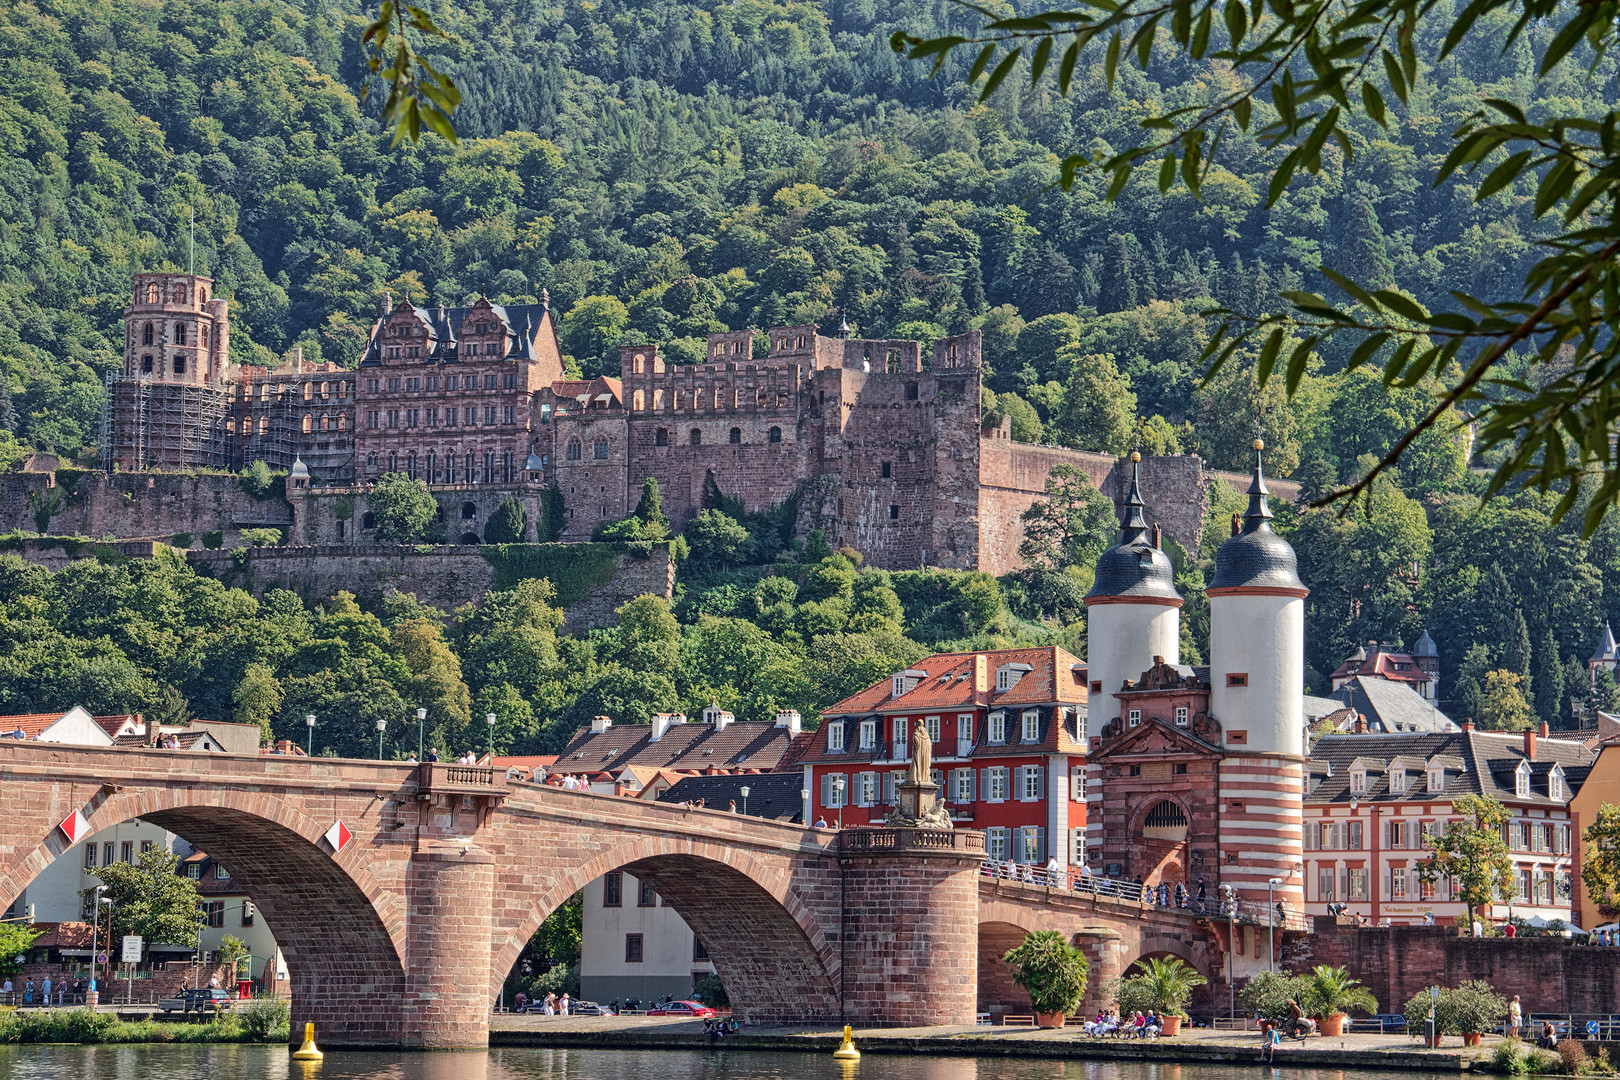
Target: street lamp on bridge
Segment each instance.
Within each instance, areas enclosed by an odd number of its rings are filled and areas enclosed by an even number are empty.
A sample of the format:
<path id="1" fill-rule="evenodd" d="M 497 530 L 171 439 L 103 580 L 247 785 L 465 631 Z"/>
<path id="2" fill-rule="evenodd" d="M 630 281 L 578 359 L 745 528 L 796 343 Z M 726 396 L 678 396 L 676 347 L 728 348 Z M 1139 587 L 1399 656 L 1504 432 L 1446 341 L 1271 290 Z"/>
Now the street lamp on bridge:
<path id="1" fill-rule="evenodd" d="M 386 729 L 387 723 L 386 719 L 378 719 L 376 722 L 376 729 L 378 733 L 378 755 L 380 761 L 383 757 L 383 735 Z"/>
<path id="2" fill-rule="evenodd" d="M 312 745 L 313 731 L 316 724 L 316 717 L 313 713 L 305 716 L 305 720 L 308 730 L 306 752 L 306 757 L 312 757 Z"/>
<path id="3" fill-rule="evenodd" d="M 489 738 L 488 745 L 489 763 L 493 769 L 493 730 L 496 723 L 496 715 L 493 711 L 485 714 L 485 718 Z"/>
<path id="4" fill-rule="evenodd" d="M 1268 909 L 1270 925 L 1270 933 L 1268 941 L 1268 971 L 1274 971 L 1274 966 L 1276 951 L 1275 941 L 1276 921 L 1276 907 L 1272 902 L 1273 889 L 1279 887 L 1282 883 L 1281 879 L 1271 877 L 1268 881 Z"/>
<path id="5" fill-rule="evenodd" d="M 845 778 L 842 774 L 838 774 L 833 777 L 833 787 L 838 808 L 838 827 L 841 831 L 843 827 L 844 792 L 845 788 Z"/>
<path id="6" fill-rule="evenodd" d="M 740 793 L 743 798 L 743 812 L 746 817 L 747 814 L 747 801 L 750 791 L 750 787 L 745 785 L 740 788 Z"/>
<path id="7" fill-rule="evenodd" d="M 420 762 L 425 760 L 423 756 L 424 743 L 425 721 L 427 714 L 427 709 L 419 707 L 416 711 L 416 715 L 419 722 L 419 741 L 417 759 Z"/>

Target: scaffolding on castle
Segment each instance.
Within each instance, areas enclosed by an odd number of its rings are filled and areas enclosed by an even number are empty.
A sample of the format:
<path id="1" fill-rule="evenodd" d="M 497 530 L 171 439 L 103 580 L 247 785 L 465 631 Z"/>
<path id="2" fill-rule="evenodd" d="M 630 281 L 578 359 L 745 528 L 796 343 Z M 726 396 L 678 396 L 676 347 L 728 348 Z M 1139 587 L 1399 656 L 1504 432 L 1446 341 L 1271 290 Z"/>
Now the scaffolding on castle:
<path id="1" fill-rule="evenodd" d="M 157 383 L 150 379 L 112 374 L 106 380 L 99 453 L 102 466 L 109 471 L 116 467 L 129 471 L 183 471 L 201 468 L 225 469 L 229 464 L 225 422 L 229 407 L 230 391 L 224 388 Z"/>
<path id="2" fill-rule="evenodd" d="M 298 454 L 300 427 L 295 384 L 250 384 L 245 391 L 244 407 L 240 413 L 241 433 L 233 442 L 231 468 L 238 470 L 247 467 L 253 460 L 262 460 L 273 469 L 289 469 Z M 255 398 L 252 393 L 255 385 L 264 388 L 262 396 Z"/>

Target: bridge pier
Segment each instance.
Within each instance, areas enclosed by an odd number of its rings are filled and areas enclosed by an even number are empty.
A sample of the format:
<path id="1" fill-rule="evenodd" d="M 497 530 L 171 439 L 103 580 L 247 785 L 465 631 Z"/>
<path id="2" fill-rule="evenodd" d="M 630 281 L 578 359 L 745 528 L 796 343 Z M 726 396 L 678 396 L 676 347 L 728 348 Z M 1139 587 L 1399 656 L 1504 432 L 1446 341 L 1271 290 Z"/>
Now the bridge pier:
<path id="1" fill-rule="evenodd" d="M 978 990 L 978 868 L 984 857 L 982 832 L 900 828 L 845 830 L 839 837 L 842 890 L 840 990 L 843 1020 L 871 1025 L 918 1026 L 973 1024 Z"/>
<path id="2" fill-rule="evenodd" d="M 494 858 L 489 852 L 459 841 L 425 841 L 411 856 L 406 877 L 408 920 L 405 1006 L 405 1045 L 425 1049 L 486 1049 L 490 1010 L 488 974 L 492 964 L 492 913 L 494 898 Z"/>

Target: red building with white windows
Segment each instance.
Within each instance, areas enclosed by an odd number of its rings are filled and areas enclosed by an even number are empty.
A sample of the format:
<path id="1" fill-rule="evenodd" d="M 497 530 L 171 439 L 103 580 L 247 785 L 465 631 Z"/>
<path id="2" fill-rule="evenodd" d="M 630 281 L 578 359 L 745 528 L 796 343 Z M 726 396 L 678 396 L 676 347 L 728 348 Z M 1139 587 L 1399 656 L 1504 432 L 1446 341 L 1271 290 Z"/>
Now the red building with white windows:
<path id="1" fill-rule="evenodd" d="M 989 857 L 1043 865 L 1052 857 L 1063 867 L 1076 865 L 1084 853 L 1085 807 L 1084 803 L 1086 664 L 1059 647 L 1044 647 L 935 655 L 826 709 L 821 726 L 794 764 L 803 771 L 807 821 L 824 820 L 830 825 L 880 825 L 896 803 L 896 785 L 908 767 L 913 726 L 926 724 L 933 744 L 933 778 L 952 817 L 961 827 L 984 830 Z"/>

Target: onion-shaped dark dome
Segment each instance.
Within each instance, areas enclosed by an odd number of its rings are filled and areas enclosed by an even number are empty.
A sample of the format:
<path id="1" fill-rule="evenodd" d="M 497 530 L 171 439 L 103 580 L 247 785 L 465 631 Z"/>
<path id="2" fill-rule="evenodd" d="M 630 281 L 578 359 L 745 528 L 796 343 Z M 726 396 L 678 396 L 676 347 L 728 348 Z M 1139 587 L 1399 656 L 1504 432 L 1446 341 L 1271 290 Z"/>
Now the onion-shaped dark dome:
<path id="1" fill-rule="evenodd" d="M 1414 652 L 1416 656 L 1421 658 L 1430 657 L 1438 657 L 1438 648 L 1426 628 L 1416 643 Z"/>
<path id="2" fill-rule="evenodd" d="M 1132 452 L 1132 483 L 1125 501 L 1119 542 L 1102 553 L 1098 560 L 1093 586 L 1087 595 L 1087 600 L 1111 597 L 1133 597 L 1181 601 L 1181 597 L 1174 587 L 1174 571 L 1168 556 L 1153 542 L 1145 516 L 1139 481 L 1139 453 Z"/>
<path id="3" fill-rule="evenodd" d="M 1272 517 L 1267 502 L 1268 490 L 1265 485 L 1260 454 L 1264 444 L 1258 438 L 1254 443 L 1257 454 L 1255 471 L 1248 490 L 1249 505 L 1241 525 L 1218 550 L 1216 557 L 1216 572 L 1207 589 L 1254 588 L 1304 590 L 1305 586 L 1298 575 L 1296 554 L 1289 543 L 1272 531 L 1269 523 Z"/>

